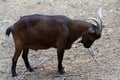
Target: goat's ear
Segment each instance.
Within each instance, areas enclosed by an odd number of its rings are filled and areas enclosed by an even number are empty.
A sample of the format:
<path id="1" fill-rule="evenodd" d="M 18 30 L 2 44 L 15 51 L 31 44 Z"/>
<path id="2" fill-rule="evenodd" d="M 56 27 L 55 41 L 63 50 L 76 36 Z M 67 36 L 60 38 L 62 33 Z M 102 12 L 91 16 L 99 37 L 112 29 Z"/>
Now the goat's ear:
<path id="1" fill-rule="evenodd" d="M 91 27 L 89 30 L 90 35 L 91 34 L 92 35 L 96 34 L 95 29 L 94 31 Z"/>
<path id="2" fill-rule="evenodd" d="M 91 33 L 90 31 L 90 35 L 96 35 L 96 33 L 94 32 Z"/>

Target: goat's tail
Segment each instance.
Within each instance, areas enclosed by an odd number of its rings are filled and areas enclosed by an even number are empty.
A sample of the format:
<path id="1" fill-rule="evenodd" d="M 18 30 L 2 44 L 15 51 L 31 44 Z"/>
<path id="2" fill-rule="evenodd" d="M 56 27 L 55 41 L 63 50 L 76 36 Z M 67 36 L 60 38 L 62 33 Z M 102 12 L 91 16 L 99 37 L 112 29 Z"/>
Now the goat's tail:
<path id="1" fill-rule="evenodd" d="M 9 36 L 12 31 L 12 26 L 6 29 L 6 35 Z"/>

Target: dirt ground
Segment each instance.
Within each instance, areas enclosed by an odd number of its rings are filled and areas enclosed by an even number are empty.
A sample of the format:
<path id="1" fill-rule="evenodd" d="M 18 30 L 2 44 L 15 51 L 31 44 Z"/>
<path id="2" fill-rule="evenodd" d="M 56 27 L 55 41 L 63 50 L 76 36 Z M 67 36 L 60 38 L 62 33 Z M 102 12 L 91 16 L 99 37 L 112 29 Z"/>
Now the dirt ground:
<path id="1" fill-rule="evenodd" d="M 52 80 L 120 80 L 120 0 L 68 0 L 0 0 L 0 80 Z M 57 62 L 56 49 L 52 48 L 47 50 L 40 50 L 36 52 L 37 51 L 30 50 L 29 59 L 32 66 L 34 67 L 38 65 L 38 67 L 35 71 L 31 73 L 27 71 L 22 76 L 22 74 L 25 70 L 25 66 L 23 61 L 21 57 L 19 58 L 17 66 L 17 70 L 18 76 L 14 78 L 11 77 L 11 71 L 10 73 L 11 65 L 11 60 L 14 53 L 14 43 L 12 38 L 12 34 L 8 39 L 5 34 L 5 30 L 10 26 L 22 16 L 32 14 L 45 14 L 56 15 L 60 14 L 61 15 L 65 15 L 73 19 L 79 19 L 86 20 L 91 17 L 97 17 L 97 11 L 101 6 L 103 9 L 103 14 L 104 20 L 103 20 L 105 27 L 103 30 L 102 37 L 94 43 L 92 47 L 95 53 L 95 59 L 97 60 L 97 64 L 89 54 L 88 50 L 86 49 L 81 45 L 77 44 L 73 44 L 73 46 L 69 51 L 68 49 L 65 53 L 63 64 L 67 73 L 64 75 L 59 75 L 57 71 Z"/>

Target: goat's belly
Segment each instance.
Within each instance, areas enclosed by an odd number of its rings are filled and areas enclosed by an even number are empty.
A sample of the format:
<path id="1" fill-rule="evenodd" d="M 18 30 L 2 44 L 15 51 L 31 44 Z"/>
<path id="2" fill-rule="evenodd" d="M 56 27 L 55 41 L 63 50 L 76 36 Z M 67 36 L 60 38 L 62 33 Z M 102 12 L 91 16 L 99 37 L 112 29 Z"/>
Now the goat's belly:
<path id="1" fill-rule="evenodd" d="M 35 50 L 44 49 L 48 49 L 52 47 L 50 46 L 46 46 L 34 45 L 28 45 L 25 47 Z"/>

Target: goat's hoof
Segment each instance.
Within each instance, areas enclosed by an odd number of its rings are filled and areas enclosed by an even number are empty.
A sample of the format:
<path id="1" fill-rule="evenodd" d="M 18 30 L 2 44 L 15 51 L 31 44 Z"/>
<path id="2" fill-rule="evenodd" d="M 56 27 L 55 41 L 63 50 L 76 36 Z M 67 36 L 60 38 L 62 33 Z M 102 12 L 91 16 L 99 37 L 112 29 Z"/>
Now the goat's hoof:
<path id="1" fill-rule="evenodd" d="M 11 77 L 16 77 L 18 75 L 15 73 L 11 75 L 13 76 Z"/>
<path id="2" fill-rule="evenodd" d="M 64 73 L 65 75 L 65 71 L 63 67 L 62 69 L 59 70 L 59 74 L 63 75 Z"/>
<path id="3" fill-rule="evenodd" d="M 34 72 L 33 68 L 29 68 L 27 69 L 31 72 Z"/>

